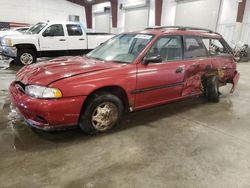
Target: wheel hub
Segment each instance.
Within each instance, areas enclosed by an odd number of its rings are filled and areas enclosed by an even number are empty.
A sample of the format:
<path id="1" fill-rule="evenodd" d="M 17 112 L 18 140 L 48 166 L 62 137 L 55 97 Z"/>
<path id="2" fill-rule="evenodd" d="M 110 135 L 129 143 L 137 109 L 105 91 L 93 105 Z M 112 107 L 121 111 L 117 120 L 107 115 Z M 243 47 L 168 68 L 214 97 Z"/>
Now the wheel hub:
<path id="1" fill-rule="evenodd" d="M 92 124 L 95 128 L 96 129 L 100 131 L 104 131 L 111 128 L 114 125 L 118 118 L 118 110 L 115 104 L 114 104 L 110 102 L 106 102 L 104 103 L 103 103 L 98 106 L 97 106 L 92 115 Z"/>
<path id="2" fill-rule="evenodd" d="M 27 65 L 32 63 L 33 62 L 33 58 L 31 54 L 27 53 L 23 53 L 20 58 L 20 59 L 22 63 L 22 64 Z"/>

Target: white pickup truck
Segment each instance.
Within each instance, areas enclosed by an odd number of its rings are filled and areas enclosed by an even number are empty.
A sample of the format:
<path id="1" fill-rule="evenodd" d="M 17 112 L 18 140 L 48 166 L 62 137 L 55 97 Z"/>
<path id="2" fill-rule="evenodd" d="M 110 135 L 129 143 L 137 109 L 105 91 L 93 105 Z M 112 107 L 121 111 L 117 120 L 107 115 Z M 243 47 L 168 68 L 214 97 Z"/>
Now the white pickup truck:
<path id="1" fill-rule="evenodd" d="M 38 57 L 52 57 L 70 55 L 80 55 L 99 46 L 100 44 L 113 37 L 114 35 L 106 33 L 87 33 L 82 25 L 78 22 L 40 22 L 32 27 L 23 34 L 21 35 L 8 35 L 4 37 L 0 38 L 0 54 L 7 57 L 14 58 L 15 62 L 20 64 L 27 65 L 36 62 Z"/>

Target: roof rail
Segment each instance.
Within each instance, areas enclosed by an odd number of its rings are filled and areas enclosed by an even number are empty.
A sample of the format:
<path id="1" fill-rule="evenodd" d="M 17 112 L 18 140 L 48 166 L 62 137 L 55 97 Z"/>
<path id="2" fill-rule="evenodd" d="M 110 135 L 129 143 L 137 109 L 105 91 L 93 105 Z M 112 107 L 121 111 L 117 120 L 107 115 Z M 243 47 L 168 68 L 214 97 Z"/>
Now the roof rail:
<path id="1" fill-rule="evenodd" d="M 200 28 L 192 27 L 176 26 L 158 26 L 154 27 L 150 27 L 146 28 L 146 30 L 153 29 L 175 29 L 184 31 L 189 30 L 203 31 L 211 33 L 216 33 L 213 31 L 208 29 Z"/>

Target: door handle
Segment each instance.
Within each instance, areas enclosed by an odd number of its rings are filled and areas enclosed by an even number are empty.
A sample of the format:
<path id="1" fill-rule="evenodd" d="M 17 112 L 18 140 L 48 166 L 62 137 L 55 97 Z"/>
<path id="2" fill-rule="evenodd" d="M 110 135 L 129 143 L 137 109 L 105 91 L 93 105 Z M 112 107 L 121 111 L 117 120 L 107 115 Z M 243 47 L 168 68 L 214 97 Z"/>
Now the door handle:
<path id="1" fill-rule="evenodd" d="M 66 39 L 59 39 L 59 41 L 66 41 Z"/>
<path id="2" fill-rule="evenodd" d="M 84 38 L 80 38 L 79 40 L 86 40 Z"/>
<path id="3" fill-rule="evenodd" d="M 184 70 L 183 67 L 179 67 L 176 69 L 176 73 L 180 73 Z"/>

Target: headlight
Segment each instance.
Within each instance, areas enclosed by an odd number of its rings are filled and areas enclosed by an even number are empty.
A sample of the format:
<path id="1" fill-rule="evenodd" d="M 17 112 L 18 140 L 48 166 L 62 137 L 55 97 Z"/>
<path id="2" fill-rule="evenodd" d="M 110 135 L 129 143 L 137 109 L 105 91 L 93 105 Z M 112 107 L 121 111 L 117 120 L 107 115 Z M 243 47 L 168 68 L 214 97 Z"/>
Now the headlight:
<path id="1" fill-rule="evenodd" d="M 61 98 L 62 96 L 62 94 L 60 90 L 56 88 L 51 88 L 35 85 L 29 85 L 25 87 L 25 93 L 30 96 L 37 98 L 43 98 L 50 99 Z"/>
<path id="2" fill-rule="evenodd" d="M 1 43 L 3 46 L 12 46 L 12 40 L 9 38 L 2 38 Z"/>

